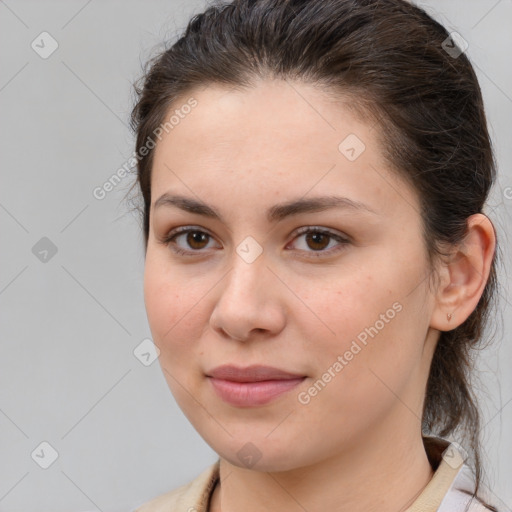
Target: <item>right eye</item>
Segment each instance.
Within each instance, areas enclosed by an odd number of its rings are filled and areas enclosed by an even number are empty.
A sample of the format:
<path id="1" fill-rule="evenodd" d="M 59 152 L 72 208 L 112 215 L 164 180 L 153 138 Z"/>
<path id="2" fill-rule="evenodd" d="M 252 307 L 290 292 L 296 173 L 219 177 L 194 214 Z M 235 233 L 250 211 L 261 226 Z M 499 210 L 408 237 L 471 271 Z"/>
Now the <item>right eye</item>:
<path id="1" fill-rule="evenodd" d="M 212 236 L 203 230 L 188 226 L 190 227 L 181 227 L 171 231 L 171 232 L 166 235 L 162 242 L 177 254 L 194 256 L 202 252 L 202 249 L 206 248 L 208 240 L 213 238 Z M 183 248 L 179 246 L 177 242 L 181 239 L 188 247 Z"/>

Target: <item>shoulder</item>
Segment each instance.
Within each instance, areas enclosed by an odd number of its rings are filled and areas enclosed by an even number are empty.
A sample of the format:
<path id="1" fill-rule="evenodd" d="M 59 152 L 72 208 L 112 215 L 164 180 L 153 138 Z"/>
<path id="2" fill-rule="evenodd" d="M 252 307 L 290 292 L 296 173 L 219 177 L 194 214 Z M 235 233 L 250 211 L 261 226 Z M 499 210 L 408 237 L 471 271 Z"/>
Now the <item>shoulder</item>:
<path id="1" fill-rule="evenodd" d="M 133 512 L 201 512 L 206 511 L 206 507 L 212 490 L 218 478 L 219 472 L 219 460 L 208 467 L 193 480 L 171 491 L 156 497 L 149 501 L 138 506 Z"/>
<path id="2" fill-rule="evenodd" d="M 424 437 L 425 449 L 430 462 L 435 471 L 434 476 L 407 512 L 418 512 L 426 510 L 434 510 L 438 512 L 491 512 L 496 509 L 484 505 L 493 502 L 480 487 L 478 498 L 474 496 L 475 484 L 474 475 L 465 462 L 467 456 L 463 448 L 456 443 L 441 438 L 431 437 Z"/>
<path id="3" fill-rule="evenodd" d="M 493 512 L 495 509 L 486 506 L 477 498 L 472 496 L 472 495 L 454 488 L 446 497 L 443 501 L 442 506 L 439 510 L 439 512 L 446 511 L 455 512 L 453 511 L 468 512 Z"/>
<path id="4" fill-rule="evenodd" d="M 437 512 L 452 512 L 456 511 L 467 512 L 491 512 L 495 509 L 485 506 L 483 501 L 473 495 L 475 482 L 469 467 L 464 464 L 460 470 L 451 488 L 443 500 Z M 490 498 L 487 496 L 481 496 L 484 500 Z"/>

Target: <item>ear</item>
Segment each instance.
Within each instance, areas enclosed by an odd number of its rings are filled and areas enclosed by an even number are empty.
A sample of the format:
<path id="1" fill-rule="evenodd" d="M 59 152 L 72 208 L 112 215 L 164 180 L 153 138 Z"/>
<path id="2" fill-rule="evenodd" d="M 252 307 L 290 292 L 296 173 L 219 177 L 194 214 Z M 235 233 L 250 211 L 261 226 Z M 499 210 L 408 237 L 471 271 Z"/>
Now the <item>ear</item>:
<path id="1" fill-rule="evenodd" d="M 478 213 L 467 218 L 467 234 L 463 241 L 453 252 L 450 258 L 441 265 L 439 272 L 441 278 L 438 286 L 435 305 L 432 314 L 430 326 L 441 331 L 449 331 L 461 325 L 475 309 L 482 294 L 488 279 L 496 245 L 496 236 L 492 222 L 483 214 Z"/>

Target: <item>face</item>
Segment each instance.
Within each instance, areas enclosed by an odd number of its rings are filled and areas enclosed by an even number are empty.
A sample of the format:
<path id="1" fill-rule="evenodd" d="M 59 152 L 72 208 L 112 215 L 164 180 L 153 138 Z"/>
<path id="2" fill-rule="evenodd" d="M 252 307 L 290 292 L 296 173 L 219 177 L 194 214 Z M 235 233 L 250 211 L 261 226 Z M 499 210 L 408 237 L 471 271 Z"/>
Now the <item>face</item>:
<path id="1" fill-rule="evenodd" d="M 422 402 L 433 344 L 429 320 L 435 304 L 428 288 L 428 270 L 417 194 L 383 160 L 377 128 L 357 119 L 346 102 L 335 101 L 310 85 L 280 81 L 263 81 L 249 90 L 236 91 L 214 86 L 191 92 L 173 110 L 194 97 L 196 104 L 156 145 L 152 172 L 150 230 L 145 263 L 144 292 L 148 319 L 164 375 L 178 404 L 200 435 L 222 458 L 241 467 L 255 460 L 257 469 L 275 471 L 307 466 L 366 444 L 419 433 Z M 215 367 L 231 365 L 244 369 L 255 364 L 276 368 L 296 376 L 285 380 L 273 375 L 246 376 L 250 383 L 233 383 L 224 374 L 212 379 Z M 332 201 L 319 207 L 326 196 Z"/>

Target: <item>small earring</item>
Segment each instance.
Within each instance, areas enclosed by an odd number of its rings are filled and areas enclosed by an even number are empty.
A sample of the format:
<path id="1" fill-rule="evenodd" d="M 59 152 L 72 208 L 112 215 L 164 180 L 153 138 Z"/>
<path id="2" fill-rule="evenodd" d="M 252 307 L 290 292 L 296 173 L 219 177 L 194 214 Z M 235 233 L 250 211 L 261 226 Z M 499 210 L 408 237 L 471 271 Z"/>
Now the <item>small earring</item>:
<path id="1" fill-rule="evenodd" d="M 447 316 L 448 321 L 450 321 L 452 317 L 452 314 L 450 313 L 448 313 Z"/>

